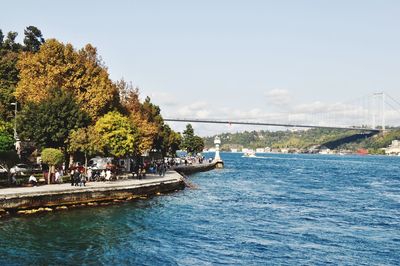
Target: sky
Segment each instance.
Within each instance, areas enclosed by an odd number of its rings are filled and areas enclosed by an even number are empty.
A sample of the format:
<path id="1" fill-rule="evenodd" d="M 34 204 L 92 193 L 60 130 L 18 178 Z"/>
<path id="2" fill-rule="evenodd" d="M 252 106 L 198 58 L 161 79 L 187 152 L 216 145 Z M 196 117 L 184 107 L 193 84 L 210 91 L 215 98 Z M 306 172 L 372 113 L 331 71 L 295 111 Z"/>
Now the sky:
<path id="1" fill-rule="evenodd" d="M 114 80 L 124 79 L 139 87 L 142 97 L 150 96 L 153 102 L 161 107 L 164 118 L 198 118 L 269 122 L 289 122 L 326 124 L 333 123 L 362 123 L 363 119 L 373 121 L 371 106 L 375 106 L 377 124 L 382 114 L 377 97 L 370 96 L 375 92 L 385 92 L 396 100 L 386 107 L 386 121 L 393 125 L 400 125 L 400 88 L 400 1 L 379 0 L 338 0 L 334 1 L 322 0 L 239 1 L 235 0 L 163 1 L 98 1 L 88 0 L 50 1 L 46 0 L 30 1 L 19 0 L 2 2 L 0 12 L 0 28 L 3 32 L 18 31 L 21 42 L 24 28 L 30 25 L 38 27 L 46 38 L 55 38 L 66 43 L 71 43 L 78 49 L 89 43 L 94 45 L 109 69 L 110 77 Z M 196 131 L 204 136 L 222 132 L 232 132 L 244 130 L 267 129 L 241 126 L 192 124 Z M 178 123 L 170 123 L 173 128 L 179 131 L 186 125 Z"/>

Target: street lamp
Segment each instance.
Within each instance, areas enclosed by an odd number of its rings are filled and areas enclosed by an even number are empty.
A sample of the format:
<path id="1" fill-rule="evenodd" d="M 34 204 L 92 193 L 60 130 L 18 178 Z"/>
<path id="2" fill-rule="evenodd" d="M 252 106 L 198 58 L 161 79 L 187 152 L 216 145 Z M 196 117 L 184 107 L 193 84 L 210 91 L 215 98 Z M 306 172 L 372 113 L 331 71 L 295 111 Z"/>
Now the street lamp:
<path id="1" fill-rule="evenodd" d="M 17 142 L 18 137 L 17 132 L 17 120 L 16 122 L 17 116 L 17 102 L 12 103 L 10 104 L 15 106 L 14 112 L 16 113 L 14 113 L 15 117 L 14 126 L 14 138 Z"/>
<path id="2" fill-rule="evenodd" d="M 18 137 L 17 130 L 17 106 L 18 108 L 17 102 L 12 103 L 10 104 L 15 106 L 14 112 L 15 110 L 14 116 L 15 114 L 14 129 L 14 133 L 15 145 L 15 149 L 20 159 L 21 157 L 21 143 Z"/>

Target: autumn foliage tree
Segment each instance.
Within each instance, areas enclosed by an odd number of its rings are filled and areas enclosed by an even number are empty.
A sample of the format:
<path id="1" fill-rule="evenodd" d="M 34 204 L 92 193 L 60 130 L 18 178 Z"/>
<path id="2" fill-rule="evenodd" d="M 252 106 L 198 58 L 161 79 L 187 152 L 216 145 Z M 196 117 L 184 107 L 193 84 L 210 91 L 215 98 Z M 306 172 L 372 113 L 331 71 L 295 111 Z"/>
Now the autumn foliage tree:
<path id="1" fill-rule="evenodd" d="M 154 123 L 152 123 L 148 116 L 143 109 L 143 105 L 140 101 L 139 96 L 139 92 L 137 88 L 133 88 L 132 85 L 127 83 L 123 79 L 117 83 L 120 94 L 120 98 L 123 111 L 129 118 L 132 123 L 137 127 L 140 134 L 141 138 L 138 148 L 140 153 L 143 153 L 153 148 L 154 142 L 157 136 L 158 132 L 158 126 Z"/>
<path id="2" fill-rule="evenodd" d="M 10 105 L 11 102 L 15 102 L 14 92 L 19 80 L 19 71 L 17 68 L 17 64 L 20 54 L 24 51 L 33 53 L 39 50 L 40 47 L 44 41 L 40 30 L 33 26 L 28 26 L 24 31 L 24 46 L 16 42 L 17 32 L 9 31 L 6 38 L 0 28 L 0 118 L 9 121 L 14 117 L 13 110 Z"/>
<path id="3" fill-rule="evenodd" d="M 161 152 L 164 156 L 169 155 L 174 155 L 179 148 L 182 139 L 180 134 L 172 130 L 169 126 L 165 124 L 161 114 L 161 109 L 156 105 L 152 103 L 150 98 L 147 96 L 143 102 L 140 101 L 139 94 L 139 90 L 123 80 L 117 82 L 117 87 L 120 94 L 120 98 L 122 110 L 129 118 L 132 122 L 138 128 L 141 138 L 139 145 L 139 150 L 141 154 L 152 149 L 155 149 Z"/>
<path id="4" fill-rule="evenodd" d="M 0 29 L 0 119 L 10 122 L 15 117 L 10 102 L 18 102 L 18 132 L 22 141 L 33 141 L 37 148 L 47 147 L 58 148 L 63 151 L 66 158 L 67 153 L 84 153 L 87 160 L 88 155 L 106 154 L 118 157 L 128 155 L 139 155 L 154 149 L 161 151 L 163 155 L 174 155 L 182 140 L 181 136 L 164 123 L 159 106 L 153 104 L 148 96 L 143 102 L 139 96 L 139 90 L 123 80 L 114 83 L 110 80 L 108 71 L 98 55 L 96 48 L 89 44 L 78 50 L 70 44 L 65 44 L 54 39 L 49 39 L 45 41 L 40 30 L 32 25 L 24 30 L 23 45 L 16 42 L 17 32 L 10 31 L 5 35 Z M 0 136 L 0 148 L 5 149 L 10 148 L 11 139 L 8 132 Z"/>
<path id="5" fill-rule="evenodd" d="M 54 88 L 60 88 L 73 94 L 82 110 L 85 110 L 94 120 L 111 110 L 118 100 L 118 96 L 117 89 L 110 79 L 106 68 L 101 62 L 97 54 L 96 48 L 89 44 L 77 51 L 71 44 L 64 44 L 54 39 L 49 39 L 42 45 L 37 53 L 32 53 L 26 52 L 22 53 L 17 64 L 20 80 L 17 86 L 15 94 L 18 101 L 22 103 L 34 102 L 38 103 L 48 98 Z"/>

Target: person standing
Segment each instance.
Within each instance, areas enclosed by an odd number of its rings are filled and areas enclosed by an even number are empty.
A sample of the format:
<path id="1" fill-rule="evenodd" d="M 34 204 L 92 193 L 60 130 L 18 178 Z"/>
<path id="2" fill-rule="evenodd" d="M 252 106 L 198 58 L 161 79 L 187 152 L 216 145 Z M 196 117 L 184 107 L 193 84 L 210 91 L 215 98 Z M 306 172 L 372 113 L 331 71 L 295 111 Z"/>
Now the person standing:
<path id="1" fill-rule="evenodd" d="M 86 176 L 82 173 L 80 176 L 80 182 L 79 186 L 83 186 L 81 185 L 85 186 L 86 182 Z"/>
<path id="2" fill-rule="evenodd" d="M 55 175 L 55 181 L 56 183 L 60 183 L 60 180 L 61 178 L 59 170 L 56 170 Z"/>
<path id="3" fill-rule="evenodd" d="M 77 168 L 74 172 L 74 185 L 77 186 L 79 185 L 80 179 L 81 174 L 80 173 L 78 169 Z"/>
<path id="4" fill-rule="evenodd" d="M 101 181 L 104 181 L 106 177 L 106 173 L 105 170 L 102 170 L 100 173 L 100 177 Z"/>
<path id="5" fill-rule="evenodd" d="M 74 186 L 75 181 L 74 180 L 74 170 L 72 169 L 70 173 L 71 186 Z"/>
<path id="6" fill-rule="evenodd" d="M 108 169 L 107 168 L 106 175 L 105 179 L 108 181 L 112 180 L 111 179 L 111 171 L 112 170 Z"/>
<path id="7" fill-rule="evenodd" d="M 87 171 L 87 181 L 92 181 L 92 170 L 90 167 Z"/>

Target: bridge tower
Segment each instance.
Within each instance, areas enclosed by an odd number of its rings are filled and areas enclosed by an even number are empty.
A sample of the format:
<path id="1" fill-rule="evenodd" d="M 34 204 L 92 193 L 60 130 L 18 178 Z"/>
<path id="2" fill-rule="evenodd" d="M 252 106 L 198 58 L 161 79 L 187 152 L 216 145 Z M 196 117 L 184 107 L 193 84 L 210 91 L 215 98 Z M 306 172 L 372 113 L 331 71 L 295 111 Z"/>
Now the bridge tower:
<path id="1" fill-rule="evenodd" d="M 385 130 L 385 122 L 386 124 L 385 117 L 385 93 L 383 92 L 377 92 L 373 94 L 373 107 L 372 105 L 373 110 L 372 124 L 372 128 L 376 129 L 376 123 L 380 121 L 376 121 L 376 114 L 378 108 L 380 115 L 380 117 L 381 127 L 384 132 Z"/>

